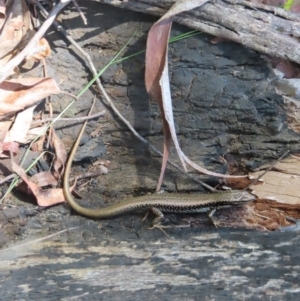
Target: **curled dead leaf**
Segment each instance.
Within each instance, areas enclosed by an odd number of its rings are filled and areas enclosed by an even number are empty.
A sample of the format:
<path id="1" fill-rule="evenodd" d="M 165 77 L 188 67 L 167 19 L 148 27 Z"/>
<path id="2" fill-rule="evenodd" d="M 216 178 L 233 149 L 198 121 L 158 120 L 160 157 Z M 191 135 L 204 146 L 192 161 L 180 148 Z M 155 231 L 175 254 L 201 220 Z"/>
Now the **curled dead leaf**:
<path id="1" fill-rule="evenodd" d="M 64 171 L 64 166 L 66 162 L 67 158 L 67 154 L 66 149 L 63 142 L 62 141 L 57 135 L 54 129 L 52 127 L 51 129 L 51 139 L 50 141 L 53 148 L 55 152 L 54 165 L 53 163 L 54 172 L 54 176 L 58 179 L 60 176 Z"/>
<path id="2" fill-rule="evenodd" d="M 167 12 L 167 13 L 152 26 L 148 34 L 147 42 L 146 57 L 145 83 L 147 91 L 152 99 L 156 100 L 160 108 L 163 121 L 164 133 L 164 146 L 162 167 L 156 190 L 159 191 L 161 186 L 169 154 L 171 137 L 180 160 L 185 170 L 186 170 L 186 163 L 202 173 L 213 176 L 227 178 L 232 178 L 233 176 L 216 173 L 207 170 L 193 162 L 182 152 L 177 138 L 173 113 L 170 85 L 168 66 L 168 43 L 172 22 L 172 18 L 177 14 L 200 6 L 206 3 L 209 0 L 192 1 L 194 0 L 182 0 L 176 2 Z"/>
<path id="3" fill-rule="evenodd" d="M 62 189 L 56 189 L 56 188 L 44 190 L 40 189 L 40 187 L 30 180 L 26 174 L 25 170 L 17 164 L 14 161 L 12 153 L 11 154 L 11 158 L 12 170 L 27 184 L 30 189 L 30 190 L 36 199 L 39 206 L 51 206 L 65 201 L 65 199 L 64 194 Z"/>

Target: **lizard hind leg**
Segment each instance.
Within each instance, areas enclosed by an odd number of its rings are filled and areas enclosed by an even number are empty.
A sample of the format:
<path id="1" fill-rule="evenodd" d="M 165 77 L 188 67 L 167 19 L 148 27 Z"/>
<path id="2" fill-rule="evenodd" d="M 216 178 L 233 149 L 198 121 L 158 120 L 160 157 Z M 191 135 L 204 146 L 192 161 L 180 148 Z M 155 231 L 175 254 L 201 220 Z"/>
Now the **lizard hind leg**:
<path id="1" fill-rule="evenodd" d="M 150 209 L 156 216 L 152 223 L 152 227 L 151 228 L 147 228 L 150 230 L 155 228 L 159 229 L 168 237 L 170 236 L 162 229 L 164 228 L 168 228 L 161 225 L 161 222 L 164 218 L 164 216 L 162 212 L 158 209 L 154 207 Z"/>
<path id="2" fill-rule="evenodd" d="M 162 221 L 164 218 L 164 214 L 158 209 L 154 207 L 152 207 L 151 210 L 156 217 L 153 221 L 152 223 L 153 227 L 155 225 L 160 225 Z"/>
<path id="3" fill-rule="evenodd" d="M 208 214 L 208 217 L 212 224 L 215 228 L 218 228 L 221 224 L 215 217 L 214 219 L 214 215 L 216 211 L 216 208 L 214 208 L 210 210 Z"/>
<path id="4" fill-rule="evenodd" d="M 210 210 L 208 214 L 208 217 L 211 222 L 216 229 L 218 227 L 218 223 L 214 217 L 212 216 L 215 214 L 216 210 L 216 208 L 214 208 Z"/>

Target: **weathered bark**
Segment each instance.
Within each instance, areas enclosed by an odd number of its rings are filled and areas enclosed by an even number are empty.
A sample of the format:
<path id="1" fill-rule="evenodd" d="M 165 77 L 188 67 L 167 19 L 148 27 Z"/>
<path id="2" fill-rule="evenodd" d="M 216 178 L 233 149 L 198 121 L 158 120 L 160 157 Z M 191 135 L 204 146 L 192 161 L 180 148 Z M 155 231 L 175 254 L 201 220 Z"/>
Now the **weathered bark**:
<path id="1" fill-rule="evenodd" d="M 267 234 L 251 232 L 245 233 L 238 232 L 234 233 L 217 232 L 207 233 L 192 233 L 186 230 L 184 239 L 178 237 L 155 239 L 145 238 L 142 232 L 140 239 L 125 239 L 117 240 L 113 236 L 107 237 L 105 231 L 98 229 L 97 238 L 90 242 L 71 243 L 59 242 L 46 242 L 19 248 L 0 253 L 0 283 L 1 291 L 0 300 L 148 300 L 228 300 L 299 300 L 299 278 L 300 258 L 298 254 L 300 245 L 300 233 L 271 233 Z M 77 230 L 78 238 L 83 238 L 81 230 Z"/>
<path id="2" fill-rule="evenodd" d="M 226 38 L 244 45 L 262 53 L 290 60 L 294 62 L 300 63 L 300 44 L 298 40 L 300 36 L 300 28 L 299 15 L 279 8 L 265 5 L 255 5 L 247 1 L 231 0 L 213 0 L 194 10 L 179 15 L 174 18 L 175 21 L 186 26 L 220 37 Z M 157 16 L 163 15 L 175 2 L 175 0 L 138 0 L 126 1 L 104 0 L 97 0 L 98 2 L 105 3 L 124 8 Z"/>

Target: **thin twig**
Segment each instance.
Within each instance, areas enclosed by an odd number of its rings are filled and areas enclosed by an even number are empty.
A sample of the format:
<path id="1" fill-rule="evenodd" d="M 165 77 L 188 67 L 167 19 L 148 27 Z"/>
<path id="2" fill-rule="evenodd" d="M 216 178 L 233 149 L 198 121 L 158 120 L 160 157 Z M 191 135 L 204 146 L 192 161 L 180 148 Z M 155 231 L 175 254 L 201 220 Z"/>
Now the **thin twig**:
<path id="1" fill-rule="evenodd" d="M 98 171 L 92 172 L 86 172 L 88 173 L 81 174 L 77 176 L 76 177 L 76 179 L 79 180 L 86 178 L 94 178 L 100 176 L 104 174 L 103 171 L 99 170 Z M 75 178 L 75 177 L 72 177 L 70 180 L 73 181 Z"/>
<path id="2" fill-rule="evenodd" d="M 285 154 L 283 154 L 267 168 L 263 173 L 259 176 L 245 188 L 243 189 L 246 190 L 250 188 L 250 187 L 254 185 L 267 173 L 282 159 L 287 155 L 289 154 L 290 150 L 288 150 L 283 153 Z"/>
<path id="3" fill-rule="evenodd" d="M 61 118 L 56 121 L 69 121 L 80 122 L 91 119 L 96 118 L 105 114 L 107 112 L 104 110 L 97 113 L 93 114 L 89 116 L 76 117 L 72 118 Z M 46 119 L 38 120 L 31 122 L 31 128 L 34 124 L 35 125 L 42 123 L 45 123 L 51 121 L 52 121 L 56 118 L 44 118 Z"/>
<path id="4" fill-rule="evenodd" d="M 7 176 L 4 178 L 0 180 L 0 185 L 14 178 L 15 176 L 15 174 L 10 174 L 12 175 Z"/>
<path id="5" fill-rule="evenodd" d="M 73 4 L 76 8 L 84 24 L 87 25 L 87 20 L 80 8 L 76 1 L 77 0 L 72 0 Z"/>

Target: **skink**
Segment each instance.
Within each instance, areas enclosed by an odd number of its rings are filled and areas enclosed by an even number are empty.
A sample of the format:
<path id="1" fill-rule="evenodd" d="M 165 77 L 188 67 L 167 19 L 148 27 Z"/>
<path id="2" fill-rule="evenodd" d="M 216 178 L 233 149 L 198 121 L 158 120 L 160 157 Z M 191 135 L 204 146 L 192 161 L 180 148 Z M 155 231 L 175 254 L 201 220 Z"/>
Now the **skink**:
<path id="1" fill-rule="evenodd" d="M 83 207 L 76 202 L 70 191 L 69 180 L 72 162 L 84 131 L 87 121 L 85 121 L 82 127 L 75 143 L 72 149 L 66 165 L 63 181 L 63 188 L 66 199 L 72 208 L 78 213 L 90 218 L 110 218 L 125 213 L 140 209 L 151 209 L 157 217 L 153 223 L 155 224 L 159 223 L 163 216 L 162 212 L 183 213 L 211 212 L 210 217 L 216 209 L 225 207 L 240 206 L 248 202 L 255 200 L 255 197 L 246 191 L 235 190 L 227 192 L 208 193 L 198 194 L 164 193 L 147 195 L 128 199 L 118 203 L 103 208 L 93 209 Z"/>

